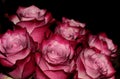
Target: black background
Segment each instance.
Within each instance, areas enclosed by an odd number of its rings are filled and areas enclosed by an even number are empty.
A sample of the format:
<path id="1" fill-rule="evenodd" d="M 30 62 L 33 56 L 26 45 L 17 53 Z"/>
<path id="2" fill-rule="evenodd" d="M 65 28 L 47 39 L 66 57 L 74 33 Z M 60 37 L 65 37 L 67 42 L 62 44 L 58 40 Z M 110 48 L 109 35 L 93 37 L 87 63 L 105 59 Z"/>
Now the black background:
<path id="1" fill-rule="evenodd" d="M 59 20 L 64 16 L 65 17 L 72 19 L 78 20 L 87 24 L 86 28 L 88 28 L 94 34 L 96 34 L 100 32 L 105 32 L 108 36 L 109 38 L 113 39 L 114 42 L 119 45 L 120 43 L 120 31 L 119 26 L 120 26 L 118 21 L 119 19 L 118 14 L 119 16 L 119 3 L 114 1 L 97 1 L 99 0 L 94 1 L 72 0 L 1 0 L 0 9 L 1 16 L 6 12 L 10 13 L 8 14 L 13 14 L 15 13 L 18 6 L 26 6 L 35 5 L 42 9 L 42 8 L 46 9 L 52 13 L 53 17 L 54 17 Z M 1 20 L 2 27 L 4 24 L 4 28 L 1 29 L 7 28 L 9 28 L 11 27 L 9 23 L 6 24 L 6 18 L 5 21 L 2 19 Z"/>
<path id="2" fill-rule="evenodd" d="M 119 10 L 120 10 L 119 6 L 119 2 L 113 1 L 101 1 L 95 0 L 97 1 L 88 0 L 90 1 L 82 0 L 0 0 L 0 32 L 3 33 L 8 29 L 10 29 L 12 27 L 12 23 L 8 21 L 8 19 L 4 17 L 4 13 L 15 14 L 16 10 L 18 7 L 19 6 L 26 6 L 35 5 L 40 8 L 42 9 L 46 9 L 52 13 L 53 17 L 59 20 L 61 20 L 61 19 L 63 16 L 68 18 L 78 20 L 87 24 L 86 27 L 87 28 L 94 34 L 96 34 L 100 32 L 105 32 L 108 36 L 108 37 L 112 39 L 114 43 L 116 43 L 120 48 L 120 31 L 119 26 L 120 28 L 119 19 Z M 119 74 L 120 68 L 116 68 L 117 72 L 117 74 Z"/>

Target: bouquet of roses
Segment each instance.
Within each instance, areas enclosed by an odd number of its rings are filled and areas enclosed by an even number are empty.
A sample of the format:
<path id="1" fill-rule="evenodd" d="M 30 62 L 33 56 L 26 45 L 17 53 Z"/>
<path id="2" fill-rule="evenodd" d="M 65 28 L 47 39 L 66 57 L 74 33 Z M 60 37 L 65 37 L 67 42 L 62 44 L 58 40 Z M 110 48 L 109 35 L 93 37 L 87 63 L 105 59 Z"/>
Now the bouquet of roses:
<path id="1" fill-rule="evenodd" d="M 5 33 L 0 35 L 0 64 L 3 69 L 0 73 L 0 79 L 7 79 L 6 75 L 14 79 L 115 79 L 115 72 L 116 72 L 113 66 L 112 65 L 111 59 L 115 58 L 117 54 L 116 53 L 117 47 L 110 38 L 109 39 L 105 33 L 98 33 L 97 35 L 93 35 L 89 30 L 85 28 L 86 24 L 80 22 L 73 19 L 69 19 L 65 17 L 62 17 L 62 21 L 59 21 L 54 18 L 53 18 L 51 13 L 45 9 L 41 9 L 33 5 L 32 5 L 28 7 L 24 7 L 20 6 L 14 15 L 11 15 L 7 14 L 6 17 L 14 24 L 12 30 L 8 29 Z"/>

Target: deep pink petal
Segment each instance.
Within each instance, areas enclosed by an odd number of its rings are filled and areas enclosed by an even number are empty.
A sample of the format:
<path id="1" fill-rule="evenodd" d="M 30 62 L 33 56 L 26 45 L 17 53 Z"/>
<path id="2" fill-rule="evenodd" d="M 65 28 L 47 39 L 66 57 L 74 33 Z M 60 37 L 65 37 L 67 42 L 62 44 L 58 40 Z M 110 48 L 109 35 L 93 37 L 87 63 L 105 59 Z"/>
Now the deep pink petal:
<path id="1" fill-rule="evenodd" d="M 13 71 L 9 72 L 9 75 L 16 79 L 25 79 L 32 75 L 35 69 L 35 63 L 33 58 L 31 57 L 33 56 L 29 56 L 23 60 L 21 60 L 17 61 L 16 66 L 16 67 Z"/>
<path id="2" fill-rule="evenodd" d="M 22 75 L 22 78 L 26 78 L 32 75 L 33 75 L 33 74 L 35 70 L 35 61 L 33 56 L 31 56 L 31 59 L 25 64 Z"/>
<path id="3" fill-rule="evenodd" d="M 3 66 L 8 67 L 12 67 L 14 64 L 10 62 L 10 61 L 3 58 L 4 59 L 0 59 L 0 62 Z"/>
<path id="4" fill-rule="evenodd" d="M 33 30 L 38 27 L 42 27 L 44 24 L 44 22 L 40 21 L 32 20 L 30 21 L 22 21 L 16 24 L 17 25 L 23 28 L 26 28 L 28 30 L 26 31 L 30 33 L 28 34 L 32 33 Z"/>
<path id="5" fill-rule="evenodd" d="M 36 65 L 36 71 L 35 69 L 36 73 L 35 71 L 35 77 L 34 75 L 35 79 L 50 79 L 50 78 L 46 76 L 42 70 L 38 67 Z"/>
<path id="6" fill-rule="evenodd" d="M 44 39 L 48 38 L 49 35 L 50 37 L 51 32 L 48 27 L 49 26 L 45 26 L 43 27 L 39 27 L 34 29 L 31 34 L 30 34 L 34 41 L 39 43 L 40 45 L 41 43 Z"/>
<path id="7" fill-rule="evenodd" d="M 63 71 L 44 71 L 45 74 L 51 79 L 68 79 L 67 73 L 66 75 Z"/>
<path id="8" fill-rule="evenodd" d="M 7 15 L 6 16 L 7 18 L 15 24 L 19 22 L 20 22 L 20 20 L 17 15 L 9 15 L 11 16 Z"/>

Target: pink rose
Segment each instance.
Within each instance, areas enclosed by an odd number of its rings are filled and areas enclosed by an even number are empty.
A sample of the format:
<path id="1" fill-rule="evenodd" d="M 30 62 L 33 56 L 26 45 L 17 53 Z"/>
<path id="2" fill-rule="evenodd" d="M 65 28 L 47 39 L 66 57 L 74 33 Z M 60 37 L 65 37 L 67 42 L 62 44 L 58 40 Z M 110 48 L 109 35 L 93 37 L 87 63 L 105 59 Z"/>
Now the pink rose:
<path id="1" fill-rule="evenodd" d="M 59 23 L 57 27 L 56 28 L 55 32 L 59 34 L 63 37 L 68 40 L 74 41 L 78 39 L 82 39 L 86 33 L 86 32 L 85 28 L 84 30 L 85 24 L 79 22 L 72 19 L 70 20 L 64 17 L 62 19 L 62 23 Z"/>
<path id="2" fill-rule="evenodd" d="M 35 58 L 36 58 L 36 61 L 38 66 L 36 66 L 36 70 L 35 70 L 35 76 L 34 76 L 35 79 L 68 79 L 69 76 L 68 76 L 68 74 L 64 72 L 63 70 L 44 70 L 44 71 L 41 69 L 41 67 L 39 66 L 40 63 L 42 64 L 42 63 L 46 63 L 46 61 L 43 61 L 41 58 L 42 57 L 41 53 L 38 52 L 38 53 L 36 53 Z M 47 66 L 43 64 L 43 66 Z M 41 62 L 43 62 L 41 63 Z M 59 75 L 58 75 L 59 74 Z"/>
<path id="3" fill-rule="evenodd" d="M 105 55 L 102 54 L 96 49 L 87 48 L 82 51 L 77 59 L 76 64 L 77 68 L 76 69 L 78 73 L 77 74 L 76 76 L 75 74 L 75 79 L 97 79 L 101 78 L 110 79 L 114 79 L 114 76 L 115 72 L 114 68 L 113 68 L 109 58 Z"/>
<path id="4" fill-rule="evenodd" d="M 68 42 L 70 41 L 68 41 L 59 35 L 53 35 L 50 39 L 43 41 L 42 46 L 42 55 L 40 55 L 40 52 L 36 57 L 36 61 L 40 69 L 51 79 L 67 79 L 67 73 L 69 73 L 73 71 L 75 63 L 74 62 L 73 58 L 75 54 L 74 50 L 70 43 Z M 61 76 L 56 75 L 58 74 Z"/>
<path id="5" fill-rule="evenodd" d="M 21 60 L 27 57 L 30 53 L 35 51 L 36 45 L 33 41 L 29 36 L 25 29 L 18 29 L 11 31 L 12 30 L 8 30 L 5 34 L 1 35 L 0 40 L 0 63 L 5 66 L 9 67 L 13 66 L 16 62 L 17 60 Z"/>
<path id="6" fill-rule="evenodd" d="M 90 34 L 88 43 L 91 48 L 94 48 L 92 47 L 96 48 L 101 51 L 101 53 L 106 55 L 109 56 L 113 56 L 111 57 L 115 56 L 115 53 L 117 49 L 117 47 L 113 42 L 111 39 L 109 39 L 105 33 L 101 33 L 99 34 L 95 36 L 96 35 L 91 35 Z"/>
<path id="7" fill-rule="evenodd" d="M 28 32 L 33 39 L 33 40 L 39 44 L 41 44 L 42 41 L 46 38 L 48 38 L 51 33 L 51 29 L 50 31 L 49 26 L 56 20 L 52 17 L 51 13 L 46 10 L 42 9 L 40 9 L 37 7 L 33 5 L 32 6 L 26 7 L 19 7 L 17 11 L 17 13 L 20 18 L 20 23 L 19 21 L 16 25 L 23 28 L 26 28 Z M 15 28 L 17 28 L 16 26 Z"/>
<path id="8" fill-rule="evenodd" d="M 33 39 L 33 40 L 39 44 L 41 44 L 42 41 L 50 36 L 52 32 L 49 28 L 49 26 L 53 25 L 51 24 L 55 22 L 55 20 L 52 16 L 51 13 L 44 9 L 40 9 L 37 7 L 33 5 L 32 5 L 28 7 L 23 7 L 21 6 L 17 9 L 16 14 L 18 15 L 13 15 L 9 16 L 7 13 L 6 15 L 16 26 L 14 27 L 15 29 L 20 27 L 22 28 L 26 28 L 27 31 Z"/>

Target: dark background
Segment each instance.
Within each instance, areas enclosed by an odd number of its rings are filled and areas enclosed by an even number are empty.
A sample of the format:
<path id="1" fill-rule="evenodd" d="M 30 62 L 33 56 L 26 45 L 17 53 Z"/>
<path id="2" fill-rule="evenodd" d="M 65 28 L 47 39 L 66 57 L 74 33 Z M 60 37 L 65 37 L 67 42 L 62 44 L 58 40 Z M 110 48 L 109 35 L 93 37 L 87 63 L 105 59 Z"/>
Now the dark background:
<path id="1" fill-rule="evenodd" d="M 120 45 L 120 33 L 119 26 L 120 26 L 118 21 L 119 19 L 118 14 L 119 16 L 119 7 L 118 2 L 108 1 L 98 1 L 75 0 L 1 0 L 0 5 L 0 18 L 0 22 L 2 26 L 1 28 L 3 32 L 7 30 L 5 29 L 11 28 L 11 24 L 12 25 L 7 19 L 3 17 L 4 13 L 6 12 L 10 14 L 14 14 L 15 13 L 18 6 L 29 6 L 34 4 L 35 5 L 42 9 L 42 8 L 46 9 L 51 12 L 56 19 L 61 20 L 62 16 L 64 16 L 68 18 L 78 20 L 87 24 L 86 28 L 87 28 L 92 32 L 95 34 L 99 33 L 100 32 L 106 32 L 109 38 L 113 39 L 113 40 L 116 44 Z"/>
<path id="2" fill-rule="evenodd" d="M 57 19 L 57 20 L 61 20 L 61 19 L 63 16 L 68 18 L 77 20 L 81 22 L 83 22 L 87 24 L 86 27 L 88 29 L 94 34 L 96 34 L 100 32 L 105 32 L 108 36 L 108 37 L 112 39 L 114 43 L 116 43 L 120 48 L 120 31 L 119 26 L 120 28 L 119 19 L 119 14 L 120 14 L 119 10 L 120 10 L 119 6 L 119 2 L 113 1 L 97 1 L 99 0 L 94 1 L 90 0 L 91 1 L 81 0 L 0 0 L 0 32 L 3 33 L 8 29 L 10 29 L 12 28 L 12 24 L 8 19 L 4 17 L 4 13 L 15 14 L 16 10 L 18 7 L 19 6 L 26 6 L 35 5 L 40 8 L 42 9 L 46 9 L 52 13 L 53 17 Z M 120 60 L 119 56 L 115 62 L 115 63 L 119 64 L 115 67 L 117 71 L 117 75 L 118 75 L 120 75 L 120 64 L 118 62 L 118 60 Z M 119 79 L 120 77 L 118 76 L 118 78 Z"/>

